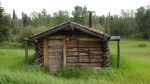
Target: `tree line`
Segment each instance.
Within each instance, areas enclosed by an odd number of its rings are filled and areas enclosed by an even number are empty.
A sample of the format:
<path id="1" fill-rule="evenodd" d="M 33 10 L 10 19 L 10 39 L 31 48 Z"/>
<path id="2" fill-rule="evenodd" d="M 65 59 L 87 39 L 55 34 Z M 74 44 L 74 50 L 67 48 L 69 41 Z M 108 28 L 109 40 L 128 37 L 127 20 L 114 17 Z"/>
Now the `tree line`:
<path id="1" fill-rule="evenodd" d="M 24 37 L 27 37 L 40 31 L 42 31 L 57 25 L 64 22 L 68 20 L 78 23 L 82 25 L 88 26 L 88 11 L 86 6 L 75 6 L 73 10 L 71 15 L 69 15 L 69 12 L 65 10 L 61 10 L 52 14 L 47 13 L 46 9 L 41 10 L 41 12 L 33 12 L 29 15 L 28 15 L 24 12 L 22 12 L 22 17 L 20 18 L 19 19 L 15 12 L 15 8 L 13 11 L 13 14 L 9 14 L 5 12 L 3 6 L 2 8 L 0 4 L 0 42 L 7 41 L 13 41 L 22 42 L 24 39 Z M 94 11 L 93 20 L 93 28 L 97 30 L 103 31 L 110 35 L 117 35 L 125 37 L 132 36 L 141 36 L 144 38 L 150 38 L 150 4 L 145 7 L 142 6 L 136 9 L 136 11 L 134 10 L 121 10 L 121 15 L 111 15 L 110 11 L 107 15 L 98 16 Z"/>

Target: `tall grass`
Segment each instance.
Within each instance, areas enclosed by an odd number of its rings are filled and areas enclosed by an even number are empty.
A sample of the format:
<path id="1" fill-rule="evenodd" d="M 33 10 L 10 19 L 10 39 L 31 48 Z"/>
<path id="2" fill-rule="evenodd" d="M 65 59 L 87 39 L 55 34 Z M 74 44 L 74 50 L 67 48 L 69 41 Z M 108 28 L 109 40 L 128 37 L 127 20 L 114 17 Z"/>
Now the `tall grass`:
<path id="1" fill-rule="evenodd" d="M 24 50 L 20 45 L 17 47 L 11 46 L 13 44 L 9 44 L 10 46 L 3 45 L 0 48 L 0 84 L 101 84 L 99 83 L 106 84 L 150 84 L 150 79 L 149 81 L 150 75 L 150 47 L 150 40 L 136 39 L 122 39 L 121 42 L 121 68 L 117 69 L 116 66 L 117 62 L 116 60 L 117 55 L 116 42 L 109 42 L 110 50 L 111 51 L 110 58 L 110 64 L 111 64 L 109 68 L 101 69 L 97 70 L 84 67 L 78 68 L 72 67 L 74 68 L 68 68 L 60 66 L 58 70 L 58 74 L 56 75 L 52 75 L 54 74 L 50 73 L 48 68 L 46 67 L 42 67 L 34 65 L 33 60 L 33 54 L 34 50 L 31 48 L 29 51 L 29 63 L 28 65 L 24 64 Z M 142 47 L 138 45 L 142 45 L 141 44 L 147 45 L 143 47 Z"/>

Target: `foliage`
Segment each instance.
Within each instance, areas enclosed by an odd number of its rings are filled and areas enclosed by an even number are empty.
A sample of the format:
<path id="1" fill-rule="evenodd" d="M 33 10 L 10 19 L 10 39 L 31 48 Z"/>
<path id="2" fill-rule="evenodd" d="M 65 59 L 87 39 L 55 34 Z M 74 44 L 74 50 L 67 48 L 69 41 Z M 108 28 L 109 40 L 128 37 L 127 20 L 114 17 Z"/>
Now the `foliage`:
<path id="1" fill-rule="evenodd" d="M 5 13 L 3 7 L 1 7 L 1 2 L 0 5 L 0 42 L 2 42 L 8 40 L 9 34 L 9 22 L 8 18 Z"/>
<path id="2" fill-rule="evenodd" d="M 69 19 L 69 15 L 67 11 L 64 11 L 60 10 L 60 11 L 53 13 L 53 24 L 56 25 L 60 24 L 68 20 Z"/>
<path id="3" fill-rule="evenodd" d="M 31 18 L 31 24 L 30 25 L 34 27 L 41 27 L 42 26 L 49 27 L 53 26 L 52 21 L 51 15 L 46 13 L 48 12 L 44 9 L 42 10 L 40 11 L 42 12 L 37 13 L 39 12 L 32 12 L 30 16 Z"/>
<path id="4" fill-rule="evenodd" d="M 28 34 L 24 35 L 22 34 L 26 34 L 24 32 L 27 28 L 28 27 L 32 28 L 27 30 L 36 30 L 38 27 L 50 28 L 64 22 L 68 20 L 78 23 L 82 25 L 88 26 L 88 8 L 85 6 L 77 6 L 79 5 L 75 6 L 71 14 L 71 16 L 68 11 L 64 10 L 59 10 L 59 11 L 52 14 L 52 15 L 47 13 L 46 9 L 43 9 L 39 12 L 33 12 L 29 15 L 24 12 L 22 12 L 22 18 L 18 18 L 15 12 L 15 9 L 13 9 L 12 17 L 11 18 L 11 14 L 5 14 L 4 10 L 1 6 L 0 9 L 0 42 L 7 40 L 10 41 L 17 41 L 22 42 L 21 39 L 22 41 L 24 37 L 27 37 L 32 34 L 30 33 L 32 32 L 28 31 Z M 117 35 L 122 37 L 137 36 L 143 36 L 143 38 L 150 38 L 150 14 L 150 4 L 146 7 L 139 7 L 136 11 L 131 9 L 132 10 L 121 10 L 120 15 L 111 15 L 111 12 L 108 12 L 108 15 L 104 15 L 98 16 L 94 10 L 93 12 L 93 29 L 95 29 L 99 31 L 103 31 L 107 33 L 109 35 Z"/>
<path id="5" fill-rule="evenodd" d="M 85 6 L 83 7 L 79 6 L 75 6 L 73 12 L 72 10 L 73 20 L 74 22 L 84 25 L 88 25 L 88 14 L 87 7 Z"/>
<path id="6" fill-rule="evenodd" d="M 35 28 L 31 26 L 27 26 L 25 27 L 21 30 L 20 31 L 18 36 L 17 39 L 18 42 L 24 42 L 24 38 L 30 37 L 31 36 L 39 32 L 46 30 L 48 28 L 43 27 L 39 27 Z"/>
<path id="7" fill-rule="evenodd" d="M 141 6 L 141 7 L 137 9 L 136 18 L 136 20 L 138 27 L 139 32 L 142 32 L 143 37 L 146 38 L 150 38 L 150 28 L 149 30 L 150 26 L 150 23 L 149 25 L 150 21 L 150 3 L 147 7 L 147 8 Z"/>

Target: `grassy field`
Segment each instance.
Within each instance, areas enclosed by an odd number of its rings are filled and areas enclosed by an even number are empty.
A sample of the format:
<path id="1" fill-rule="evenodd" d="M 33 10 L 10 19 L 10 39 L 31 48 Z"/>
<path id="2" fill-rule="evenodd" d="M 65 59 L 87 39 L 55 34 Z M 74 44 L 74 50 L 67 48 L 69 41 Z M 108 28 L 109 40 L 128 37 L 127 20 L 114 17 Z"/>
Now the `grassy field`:
<path id="1" fill-rule="evenodd" d="M 121 39 L 121 68 L 119 69 L 116 68 L 116 57 L 117 55 L 116 42 L 109 42 L 110 50 L 111 51 L 110 58 L 111 65 L 109 68 L 97 70 L 84 68 L 75 68 L 69 69 L 62 67 L 61 66 L 58 70 L 58 74 L 57 76 L 53 75 L 49 72 L 48 68 L 44 68 L 37 66 L 36 67 L 33 63 L 33 51 L 32 47 L 29 51 L 29 65 L 25 65 L 24 62 L 24 48 L 21 47 L 23 46 L 19 44 L 15 44 L 11 43 L 12 44 L 6 43 L 0 44 L 0 84 L 101 84 L 99 83 L 106 84 L 150 84 L 150 40 L 138 39 L 133 39 L 129 38 L 127 39 L 123 38 L 125 39 Z"/>

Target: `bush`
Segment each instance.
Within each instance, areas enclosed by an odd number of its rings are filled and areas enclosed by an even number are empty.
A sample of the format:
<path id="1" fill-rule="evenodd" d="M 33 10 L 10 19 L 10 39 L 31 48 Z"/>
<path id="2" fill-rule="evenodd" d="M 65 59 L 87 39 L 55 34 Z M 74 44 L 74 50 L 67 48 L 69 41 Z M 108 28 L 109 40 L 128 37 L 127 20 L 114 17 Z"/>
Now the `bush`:
<path id="1" fill-rule="evenodd" d="M 150 36 L 149 31 L 145 31 L 147 32 L 142 32 L 142 34 L 143 38 L 147 39 L 150 38 L 149 34 Z"/>

